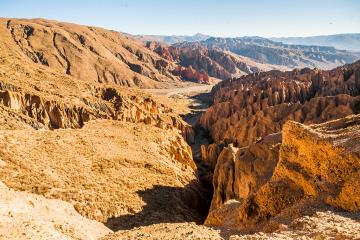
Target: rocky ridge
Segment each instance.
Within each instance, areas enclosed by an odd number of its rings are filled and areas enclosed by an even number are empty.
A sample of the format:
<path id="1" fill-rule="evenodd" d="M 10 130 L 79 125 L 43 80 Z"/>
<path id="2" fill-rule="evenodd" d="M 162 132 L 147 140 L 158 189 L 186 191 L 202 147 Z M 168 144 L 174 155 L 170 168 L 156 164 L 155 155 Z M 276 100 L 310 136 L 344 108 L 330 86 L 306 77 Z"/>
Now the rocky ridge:
<path id="1" fill-rule="evenodd" d="M 118 85 L 130 87 L 153 88 L 160 88 L 183 84 L 181 80 L 182 75 L 176 77 L 173 73 L 177 65 L 174 63 L 163 58 L 144 47 L 142 43 L 137 41 L 129 36 L 117 32 L 94 27 L 90 27 L 41 19 L 1 19 L 1 24 L 6 26 L 7 31 L 4 31 L 5 36 L 11 38 L 22 52 L 26 56 L 34 62 L 55 69 L 60 70 L 66 74 L 88 82 L 110 83 L 114 83 Z M 192 78 L 187 80 L 198 81 Z"/>
<path id="2" fill-rule="evenodd" d="M 360 61 L 356 63 L 337 68 L 329 71 L 305 69 L 285 72 L 277 71 L 264 72 L 245 76 L 235 80 L 225 81 L 213 88 L 213 104 L 201 117 L 200 122 L 203 127 L 210 132 L 211 136 L 215 143 L 233 143 L 235 147 L 244 147 L 270 134 L 278 132 L 286 121 L 291 120 L 307 124 L 321 122 L 346 116 L 359 111 L 359 104 L 360 78 L 359 71 Z"/>
<path id="3" fill-rule="evenodd" d="M 185 68 L 192 68 L 208 74 L 209 76 L 225 80 L 230 78 L 239 77 L 243 75 L 272 70 L 287 70 L 295 68 L 312 67 L 310 68 L 330 69 L 348 63 L 352 63 L 360 58 L 359 53 L 339 50 L 332 47 L 293 45 L 285 44 L 272 41 L 264 38 L 256 37 L 228 38 L 219 38 L 211 37 L 205 40 L 199 41 L 181 42 L 168 45 L 154 41 L 145 42 L 147 47 L 169 61 L 177 63 Z"/>

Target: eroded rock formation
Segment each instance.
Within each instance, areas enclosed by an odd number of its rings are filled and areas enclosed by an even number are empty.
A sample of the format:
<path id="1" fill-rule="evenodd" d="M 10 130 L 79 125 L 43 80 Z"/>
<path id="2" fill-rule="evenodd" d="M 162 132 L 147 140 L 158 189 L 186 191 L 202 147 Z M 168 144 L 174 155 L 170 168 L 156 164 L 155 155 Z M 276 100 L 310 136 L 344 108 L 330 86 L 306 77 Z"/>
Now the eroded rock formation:
<path id="1" fill-rule="evenodd" d="M 280 131 L 282 125 L 288 120 L 292 120 L 306 124 L 317 123 L 346 116 L 350 114 L 359 112 L 360 75 L 359 74 L 360 62 L 327 71 L 305 69 L 288 72 L 273 71 L 244 76 L 236 80 L 224 81 L 213 88 L 213 105 L 201 116 L 200 123 L 205 129 L 209 131 L 215 143 L 225 142 L 232 143 L 237 147 L 247 146 L 258 139 Z"/>
<path id="2" fill-rule="evenodd" d="M 359 170 L 358 136 L 360 123 L 358 115 L 348 116 L 359 112 L 360 94 L 359 76 L 360 62 L 327 71 L 305 69 L 288 72 L 273 71 L 250 75 L 234 80 L 224 81 L 213 88 L 213 105 L 200 117 L 200 122 L 204 128 L 208 130 L 214 142 L 208 146 L 202 145 L 202 161 L 214 170 L 213 179 L 214 193 L 206 225 L 219 226 L 242 232 L 255 231 L 273 231 L 281 225 L 305 214 L 313 214 L 318 209 L 336 207 L 348 211 L 358 211 L 359 194 L 356 189 Z M 345 198 L 350 192 L 355 193 L 351 197 Z M 307 126 L 315 123 L 319 124 Z"/>
<path id="3" fill-rule="evenodd" d="M 231 199 L 235 199 L 238 201 L 242 201 L 248 198 L 251 194 L 256 193 L 259 188 L 264 184 L 268 182 L 272 175 L 278 160 L 278 156 L 281 139 L 280 134 L 273 134 L 266 137 L 261 141 L 239 149 L 231 146 L 224 148 L 218 157 L 213 177 L 214 193 L 211 204 L 210 211 L 220 208 L 225 202 Z"/>
<path id="4" fill-rule="evenodd" d="M 223 205 L 209 214 L 206 223 L 210 225 L 230 226 L 235 229 L 247 231 L 261 230 L 272 231 L 293 218 L 312 213 L 327 206 L 333 206 L 348 211 L 359 211 L 359 192 L 360 156 L 359 151 L 360 115 L 353 115 L 344 118 L 324 123 L 307 126 L 290 121 L 285 124 L 282 131 L 282 144 L 280 150 L 279 160 L 270 179 L 255 192 L 242 201 Z M 239 183 L 239 187 L 244 185 Z"/>

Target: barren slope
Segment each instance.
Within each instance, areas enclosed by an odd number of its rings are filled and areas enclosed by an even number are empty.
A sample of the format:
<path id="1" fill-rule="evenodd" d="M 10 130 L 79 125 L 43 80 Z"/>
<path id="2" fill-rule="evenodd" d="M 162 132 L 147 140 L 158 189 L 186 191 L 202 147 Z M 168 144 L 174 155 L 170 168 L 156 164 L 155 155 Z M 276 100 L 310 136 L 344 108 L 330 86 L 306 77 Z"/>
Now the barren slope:
<path id="1" fill-rule="evenodd" d="M 0 26 L 2 28 L 2 39 L 10 40 L 17 44 L 16 50 L 20 51 L 26 56 L 34 62 L 55 69 L 60 70 L 68 75 L 90 82 L 111 83 L 124 86 L 132 87 L 136 86 L 145 88 L 164 87 L 178 85 L 182 85 L 181 78 L 174 75 L 174 71 L 176 64 L 166 60 L 144 47 L 142 43 L 130 37 L 117 32 L 94 27 L 85 26 L 42 19 L 0 19 Z"/>
<path id="2" fill-rule="evenodd" d="M 0 191 L 1 195 L 0 202 L 0 239 L 37 240 L 65 240 L 72 239 L 95 240 L 111 232 L 111 231 L 102 224 L 84 217 L 80 216 L 70 204 L 59 200 L 50 200 L 38 195 L 14 191 L 9 189 L 0 182 Z"/>

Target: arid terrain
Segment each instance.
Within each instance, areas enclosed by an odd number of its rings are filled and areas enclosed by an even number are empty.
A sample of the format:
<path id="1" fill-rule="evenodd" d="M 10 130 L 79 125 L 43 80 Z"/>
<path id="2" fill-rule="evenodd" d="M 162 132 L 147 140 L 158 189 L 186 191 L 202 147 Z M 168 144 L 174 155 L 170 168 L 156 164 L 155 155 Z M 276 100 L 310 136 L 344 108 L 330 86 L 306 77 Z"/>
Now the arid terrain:
<path id="1" fill-rule="evenodd" d="M 274 63 L 270 55 L 268 61 L 262 63 L 249 57 L 240 56 L 223 46 L 220 39 L 199 39 L 194 42 L 175 42 L 171 46 L 153 42 L 147 45 L 130 35 L 104 29 L 42 19 L 13 19 L 1 18 L 0 26 L 0 239 L 99 239 L 103 240 L 142 239 L 347 239 L 360 239 L 360 62 L 356 61 L 328 70 L 313 68 L 291 69 L 290 65 Z M 295 50 L 290 45 L 281 58 L 284 62 L 294 51 L 304 57 L 306 50 Z M 333 50 L 332 54 L 339 54 L 349 61 L 355 56 L 345 51 Z M 225 43 L 239 49 L 244 38 Z M 328 66 L 339 63 L 327 61 Z M 255 41 L 254 45 L 264 44 Z"/>

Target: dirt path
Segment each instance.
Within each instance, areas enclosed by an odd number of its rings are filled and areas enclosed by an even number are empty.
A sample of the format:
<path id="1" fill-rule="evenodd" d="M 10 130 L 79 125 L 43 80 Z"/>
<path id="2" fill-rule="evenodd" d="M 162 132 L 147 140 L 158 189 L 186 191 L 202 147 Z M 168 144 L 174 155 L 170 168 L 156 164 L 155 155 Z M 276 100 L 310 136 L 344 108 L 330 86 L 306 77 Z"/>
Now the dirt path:
<path id="1" fill-rule="evenodd" d="M 198 93 L 203 93 L 210 92 L 212 88 L 215 85 L 208 85 L 201 84 L 197 85 L 196 85 L 179 88 L 163 89 L 143 89 L 146 91 L 154 94 L 163 95 L 170 97 L 174 96 L 175 95 L 195 95 Z"/>

